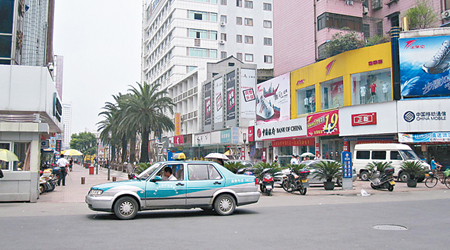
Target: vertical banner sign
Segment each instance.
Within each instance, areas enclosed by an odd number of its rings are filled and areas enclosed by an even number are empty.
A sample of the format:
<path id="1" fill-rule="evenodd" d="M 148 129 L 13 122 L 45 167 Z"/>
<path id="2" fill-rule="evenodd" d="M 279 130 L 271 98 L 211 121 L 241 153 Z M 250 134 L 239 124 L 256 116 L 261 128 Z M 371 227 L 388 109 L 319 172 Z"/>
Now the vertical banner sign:
<path id="1" fill-rule="evenodd" d="M 204 101 L 205 109 L 205 125 L 211 125 L 212 119 L 212 111 L 211 92 L 211 82 L 210 82 L 204 85 L 205 100 Z"/>
<path id="2" fill-rule="evenodd" d="M 240 118 L 250 118 L 254 119 L 256 114 L 255 112 L 256 106 L 256 94 L 255 90 L 256 82 L 256 71 L 253 69 L 241 69 L 241 82 L 240 93 L 241 97 L 240 98 Z"/>
<path id="3" fill-rule="evenodd" d="M 232 71 L 226 75 L 226 79 L 227 107 L 227 111 L 226 113 L 227 117 L 226 121 L 234 120 L 236 117 L 236 105 L 235 86 L 235 71 Z"/>
<path id="4" fill-rule="evenodd" d="M 321 113 L 310 115 L 307 118 L 307 135 L 310 136 L 339 135 L 339 121 L 338 110 L 333 110 L 333 111 Z"/>
<path id="5" fill-rule="evenodd" d="M 223 121 L 223 79 L 221 78 L 214 80 L 214 101 L 215 99 L 214 116 L 214 123 L 224 122 Z"/>
<path id="6" fill-rule="evenodd" d="M 342 154 L 343 175 L 343 178 L 352 178 L 352 153 L 347 151 L 343 151 Z"/>
<path id="7" fill-rule="evenodd" d="M 181 113 L 175 113 L 175 135 L 180 135 L 181 133 Z"/>
<path id="8" fill-rule="evenodd" d="M 60 152 L 61 150 L 61 142 L 63 141 L 59 140 L 56 140 L 56 151 Z"/>

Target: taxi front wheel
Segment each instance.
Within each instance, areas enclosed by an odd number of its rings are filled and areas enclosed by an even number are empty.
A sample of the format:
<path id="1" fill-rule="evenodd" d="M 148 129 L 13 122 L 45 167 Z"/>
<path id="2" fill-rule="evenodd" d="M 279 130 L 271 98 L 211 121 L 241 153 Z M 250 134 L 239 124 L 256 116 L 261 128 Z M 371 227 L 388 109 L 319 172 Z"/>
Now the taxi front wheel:
<path id="1" fill-rule="evenodd" d="M 216 198 L 216 199 L 214 203 L 214 209 L 218 215 L 232 215 L 236 207 L 236 203 L 234 199 L 231 195 L 227 194 L 223 194 Z"/>
<path id="2" fill-rule="evenodd" d="M 116 201 L 114 205 L 114 214 L 120 219 L 124 220 L 133 219 L 136 215 L 138 211 L 138 204 L 134 198 L 130 197 L 122 197 Z"/>

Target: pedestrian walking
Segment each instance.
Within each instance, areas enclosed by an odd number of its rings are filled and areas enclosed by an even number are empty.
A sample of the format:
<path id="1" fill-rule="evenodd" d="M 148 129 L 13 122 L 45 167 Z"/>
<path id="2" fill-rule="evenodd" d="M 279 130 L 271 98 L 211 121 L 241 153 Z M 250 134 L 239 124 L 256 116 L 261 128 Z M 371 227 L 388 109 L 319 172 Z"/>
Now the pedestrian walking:
<path id="1" fill-rule="evenodd" d="M 64 154 L 63 156 L 62 154 L 56 163 L 56 164 L 60 169 L 60 173 L 58 181 L 58 186 L 60 186 L 62 180 L 62 185 L 65 186 L 65 177 L 67 174 L 67 169 L 66 169 L 69 164 L 69 162 L 64 158 Z"/>
<path id="2" fill-rule="evenodd" d="M 73 158 L 70 158 L 69 162 L 69 166 L 70 172 L 72 172 L 73 160 Z"/>

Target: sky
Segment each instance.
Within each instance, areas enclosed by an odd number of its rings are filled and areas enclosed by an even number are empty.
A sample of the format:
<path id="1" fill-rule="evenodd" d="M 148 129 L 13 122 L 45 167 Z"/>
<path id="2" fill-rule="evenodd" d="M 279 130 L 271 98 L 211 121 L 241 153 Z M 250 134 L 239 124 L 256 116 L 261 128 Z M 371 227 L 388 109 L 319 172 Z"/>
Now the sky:
<path id="1" fill-rule="evenodd" d="M 99 126 L 95 124 L 104 119 L 99 115 L 106 102 L 114 102 L 112 96 L 121 93 L 126 93 L 131 86 L 137 86 L 136 82 L 140 82 L 141 57 L 142 0 L 57 0 L 55 4 L 54 37 L 54 54 L 64 56 L 63 87 L 62 102 L 72 104 L 72 134 L 83 132 L 87 129 L 95 132 Z"/>

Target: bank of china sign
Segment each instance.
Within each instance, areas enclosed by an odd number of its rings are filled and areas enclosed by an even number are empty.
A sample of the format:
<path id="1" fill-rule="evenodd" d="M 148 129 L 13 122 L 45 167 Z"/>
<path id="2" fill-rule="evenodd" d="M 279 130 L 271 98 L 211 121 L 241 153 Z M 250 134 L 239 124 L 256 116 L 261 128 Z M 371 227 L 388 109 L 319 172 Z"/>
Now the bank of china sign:
<path id="1" fill-rule="evenodd" d="M 276 122 L 263 124 L 255 126 L 255 140 L 257 141 L 273 139 L 290 138 L 295 137 L 306 136 L 306 118 L 298 118 L 300 119 L 291 120 L 280 122 Z"/>

